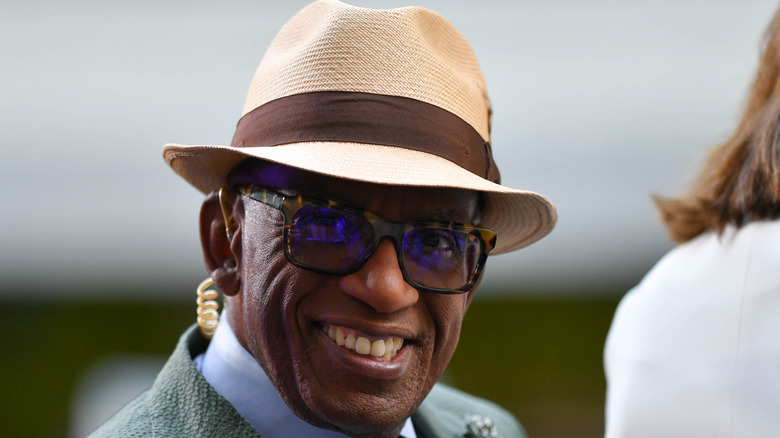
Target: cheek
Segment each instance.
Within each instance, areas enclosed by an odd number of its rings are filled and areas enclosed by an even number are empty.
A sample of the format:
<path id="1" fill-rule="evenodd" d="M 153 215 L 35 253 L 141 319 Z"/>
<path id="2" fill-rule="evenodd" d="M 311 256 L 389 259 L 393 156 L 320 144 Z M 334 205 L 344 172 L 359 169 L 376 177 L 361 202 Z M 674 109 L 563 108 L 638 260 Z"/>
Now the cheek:
<path id="1" fill-rule="evenodd" d="M 431 312 L 436 330 L 436 339 L 434 349 L 434 358 L 435 368 L 443 370 L 449 362 L 457 346 L 463 319 L 467 307 L 468 301 L 467 295 L 446 295 L 426 294 L 426 302 Z"/>
<path id="2" fill-rule="evenodd" d="M 283 218 L 280 212 L 272 210 L 271 214 L 259 210 L 247 216 L 261 218 L 246 222 L 242 243 L 242 258 L 241 311 L 247 348 L 276 384 L 287 388 L 295 381 L 291 364 L 294 357 L 295 340 L 300 338 L 301 327 L 298 320 L 298 309 L 309 294 L 319 286 L 317 275 L 301 269 L 288 262 L 284 254 L 283 241 Z"/>
<path id="3" fill-rule="evenodd" d="M 283 253 L 282 224 L 281 214 L 277 215 L 262 211 L 255 211 L 247 215 L 250 219 L 245 220 L 242 237 L 242 256 L 239 268 L 241 273 L 242 317 L 247 344 L 251 352 L 265 369 L 265 352 L 280 346 L 272 345 L 274 337 L 280 337 L 280 330 L 285 330 L 281 313 L 289 286 L 288 282 L 290 267 Z"/>
<path id="4" fill-rule="evenodd" d="M 283 255 L 283 233 L 284 221 L 282 213 L 267 206 L 249 204 L 246 208 L 242 231 L 242 257 L 247 263 L 256 264 L 258 260 L 263 260 L 279 254 Z"/>
<path id="5" fill-rule="evenodd" d="M 241 289 L 245 303 L 261 301 L 260 305 L 274 298 L 273 286 L 282 276 L 286 263 L 283 251 L 281 237 L 255 232 L 244 236 L 242 264 L 240 268 L 242 277 Z"/>

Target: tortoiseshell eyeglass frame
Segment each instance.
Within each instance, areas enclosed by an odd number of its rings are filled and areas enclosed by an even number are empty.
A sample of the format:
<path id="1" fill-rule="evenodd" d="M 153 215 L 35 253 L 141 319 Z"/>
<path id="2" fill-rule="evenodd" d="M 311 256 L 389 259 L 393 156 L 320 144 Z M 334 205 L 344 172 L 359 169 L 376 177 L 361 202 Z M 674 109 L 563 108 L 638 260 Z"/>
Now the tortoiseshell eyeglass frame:
<path id="1" fill-rule="evenodd" d="M 284 217 L 284 244 L 285 256 L 292 264 L 314 272 L 341 275 L 346 275 L 357 271 L 373 253 L 383 237 L 393 237 L 399 265 L 406 281 L 420 291 L 442 294 L 459 294 L 469 292 L 477 282 L 483 270 L 489 252 L 495 247 L 497 236 L 493 231 L 479 226 L 443 221 L 392 221 L 382 218 L 371 212 L 346 206 L 336 201 L 324 200 L 301 196 L 286 196 L 261 186 L 249 184 L 236 186 L 230 189 L 253 200 L 280 210 Z M 362 216 L 371 224 L 374 230 L 374 235 L 363 256 L 350 266 L 342 270 L 322 269 L 296 260 L 291 254 L 289 234 L 296 212 L 307 206 L 331 208 Z M 408 273 L 403 260 L 404 255 L 400 243 L 408 232 L 420 228 L 431 228 L 458 231 L 475 236 L 480 243 L 480 251 L 474 270 L 466 284 L 456 289 L 442 289 L 422 285 L 413 280 Z"/>

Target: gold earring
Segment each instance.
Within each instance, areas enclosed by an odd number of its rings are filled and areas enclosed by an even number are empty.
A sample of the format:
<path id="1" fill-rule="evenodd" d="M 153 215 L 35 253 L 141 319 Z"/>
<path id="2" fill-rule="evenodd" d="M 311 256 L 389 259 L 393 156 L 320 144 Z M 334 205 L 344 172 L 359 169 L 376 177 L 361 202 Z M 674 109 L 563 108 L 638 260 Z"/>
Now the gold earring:
<path id="1" fill-rule="evenodd" d="M 219 315 L 218 311 L 219 305 L 216 300 L 218 297 L 218 293 L 215 289 L 206 290 L 215 283 L 211 278 L 208 278 L 200 283 L 196 290 L 197 292 L 197 321 L 201 334 L 207 339 L 211 339 L 215 332 L 218 324 Z"/>

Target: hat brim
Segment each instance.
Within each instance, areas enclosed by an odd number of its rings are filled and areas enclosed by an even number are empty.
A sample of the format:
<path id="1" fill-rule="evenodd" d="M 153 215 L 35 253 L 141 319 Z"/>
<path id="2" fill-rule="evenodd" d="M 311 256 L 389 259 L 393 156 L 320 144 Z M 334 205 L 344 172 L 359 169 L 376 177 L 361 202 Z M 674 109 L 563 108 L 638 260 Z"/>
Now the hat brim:
<path id="1" fill-rule="evenodd" d="M 399 147 L 345 142 L 301 142 L 268 147 L 241 147 L 206 145 L 192 146 L 169 144 L 163 148 L 163 156 L 173 170 L 203 193 L 208 193 L 226 185 L 228 175 L 235 165 L 248 158 L 262 159 L 338 178 L 388 185 L 455 188 L 479 191 L 486 194 L 486 207 L 481 224 L 497 233 L 497 244 L 492 253 L 499 254 L 525 247 L 547 235 L 555 226 L 557 215 L 554 205 L 544 196 L 534 192 L 512 189 L 482 178 L 446 159 L 432 154 Z"/>

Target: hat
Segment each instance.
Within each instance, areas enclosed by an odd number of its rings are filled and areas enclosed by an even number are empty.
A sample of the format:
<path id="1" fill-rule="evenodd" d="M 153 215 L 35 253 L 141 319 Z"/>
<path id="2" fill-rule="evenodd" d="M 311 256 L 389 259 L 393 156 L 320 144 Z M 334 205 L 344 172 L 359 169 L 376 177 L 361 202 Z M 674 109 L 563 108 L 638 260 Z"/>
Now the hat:
<path id="1" fill-rule="evenodd" d="M 432 11 L 417 7 L 382 10 L 354 7 L 335 0 L 323 0 L 310 4 L 286 23 L 269 46 L 253 78 L 231 146 L 167 144 L 162 153 L 172 169 L 205 194 L 226 185 L 229 172 L 246 158 L 257 158 L 339 178 L 390 185 L 462 188 L 486 193 L 486 204 L 481 225 L 498 233 L 493 255 L 527 246 L 551 232 L 558 216 L 552 203 L 540 194 L 501 186 L 490 143 L 490 105 L 481 71 L 469 44 L 451 23 Z"/>

